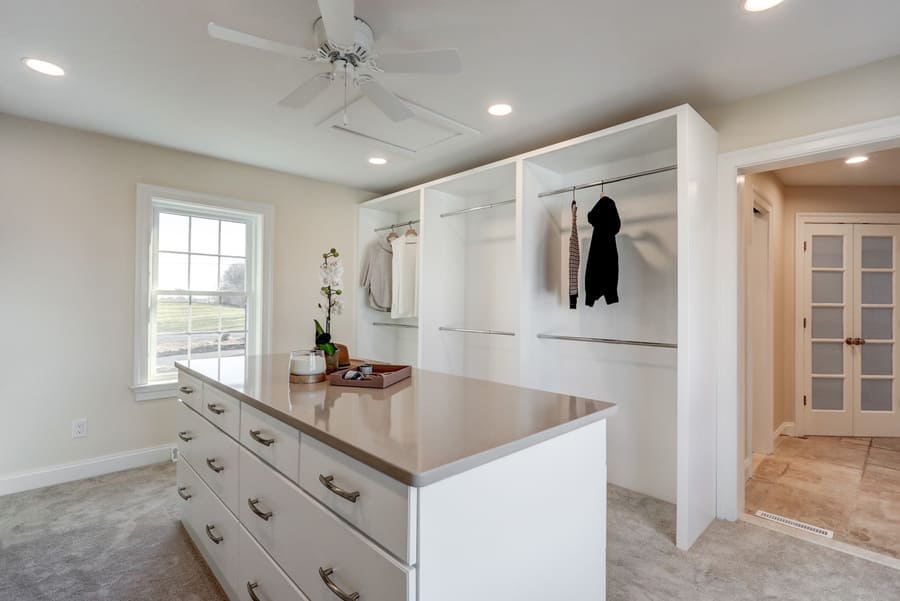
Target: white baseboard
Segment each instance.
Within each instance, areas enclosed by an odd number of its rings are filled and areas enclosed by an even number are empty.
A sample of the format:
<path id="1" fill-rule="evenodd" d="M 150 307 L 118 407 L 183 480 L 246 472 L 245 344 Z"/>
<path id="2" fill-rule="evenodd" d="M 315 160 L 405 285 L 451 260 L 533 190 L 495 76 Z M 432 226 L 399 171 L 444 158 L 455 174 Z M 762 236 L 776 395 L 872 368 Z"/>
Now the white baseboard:
<path id="1" fill-rule="evenodd" d="M 776 439 L 781 435 L 790 436 L 794 436 L 795 424 L 794 422 L 786 422 L 781 423 L 779 427 L 774 431 L 773 437 Z"/>
<path id="2" fill-rule="evenodd" d="M 56 465 L 35 470 L 4 475 L 0 476 L 0 496 L 92 477 L 172 460 L 172 450 L 178 447 L 173 443 L 156 447 L 146 448 L 93 458 L 77 462 Z"/>

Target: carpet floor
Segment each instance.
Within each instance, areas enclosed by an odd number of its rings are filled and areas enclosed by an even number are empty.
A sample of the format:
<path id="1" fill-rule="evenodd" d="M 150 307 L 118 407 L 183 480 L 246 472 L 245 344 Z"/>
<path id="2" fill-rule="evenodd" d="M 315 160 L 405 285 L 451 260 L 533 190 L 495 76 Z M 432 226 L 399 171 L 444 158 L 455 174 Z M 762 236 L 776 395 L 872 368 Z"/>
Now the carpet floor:
<path id="1" fill-rule="evenodd" d="M 0 601 L 227 601 L 179 522 L 174 465 L 167 463 L 0 498 Z M 900 572 L 746 523 L 715 522 L 688 553 L 674 548 L 675 506 L 613 486 L 609 487 L 608 598 L 612 601 L 680 600 L 703 601 L 773 600 L 860 601 L 894 599 L 900 587 Z"/>

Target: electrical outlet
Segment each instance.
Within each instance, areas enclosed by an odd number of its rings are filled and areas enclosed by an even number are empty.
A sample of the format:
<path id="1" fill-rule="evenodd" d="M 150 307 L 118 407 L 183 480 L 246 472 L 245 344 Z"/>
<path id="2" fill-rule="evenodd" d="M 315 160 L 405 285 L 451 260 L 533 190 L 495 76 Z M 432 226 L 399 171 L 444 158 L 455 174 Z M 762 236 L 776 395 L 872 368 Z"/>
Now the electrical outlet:
<path id="1" fill-rule="evenodd" d="M 72 421 L 72 438 L 77 438 L 86 437 L 88 433 L 88 425 L 87 418 L 80 418 Z"/>

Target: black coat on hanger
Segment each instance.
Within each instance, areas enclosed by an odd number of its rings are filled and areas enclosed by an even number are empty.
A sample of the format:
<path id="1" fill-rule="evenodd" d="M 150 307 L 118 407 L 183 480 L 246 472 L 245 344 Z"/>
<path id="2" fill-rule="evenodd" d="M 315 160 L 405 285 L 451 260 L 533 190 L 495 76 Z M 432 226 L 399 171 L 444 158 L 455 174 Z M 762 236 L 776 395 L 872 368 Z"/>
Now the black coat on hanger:
<path id="1" fill-rule="evenodd" d="M 615 237 L 621 227 L 621 222 L 614 200 L 604 195 L 590 211 L 587 216 L 589 223 L 594 227 L 585 271 L 585 301 L 587 306 L 592 307 L 599 298 L 604 297 L 608 305 L 619 302 L 617 289 L 619 272 L 618 255 Z"/>

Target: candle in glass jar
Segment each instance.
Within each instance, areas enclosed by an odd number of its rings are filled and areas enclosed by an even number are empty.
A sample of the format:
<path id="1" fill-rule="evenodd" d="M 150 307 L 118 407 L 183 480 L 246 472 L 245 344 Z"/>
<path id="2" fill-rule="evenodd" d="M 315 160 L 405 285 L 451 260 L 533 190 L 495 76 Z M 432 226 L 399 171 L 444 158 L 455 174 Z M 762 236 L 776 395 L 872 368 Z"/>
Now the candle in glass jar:
<path id="1" fill-rule="evenodd" d="M 321 350 L 317 350 L 297 352 L 292 353 L 290 364 L 290 373 L 296 375 L 316 375 L 325 373 L 326 369 L 324 354 Z"/>

